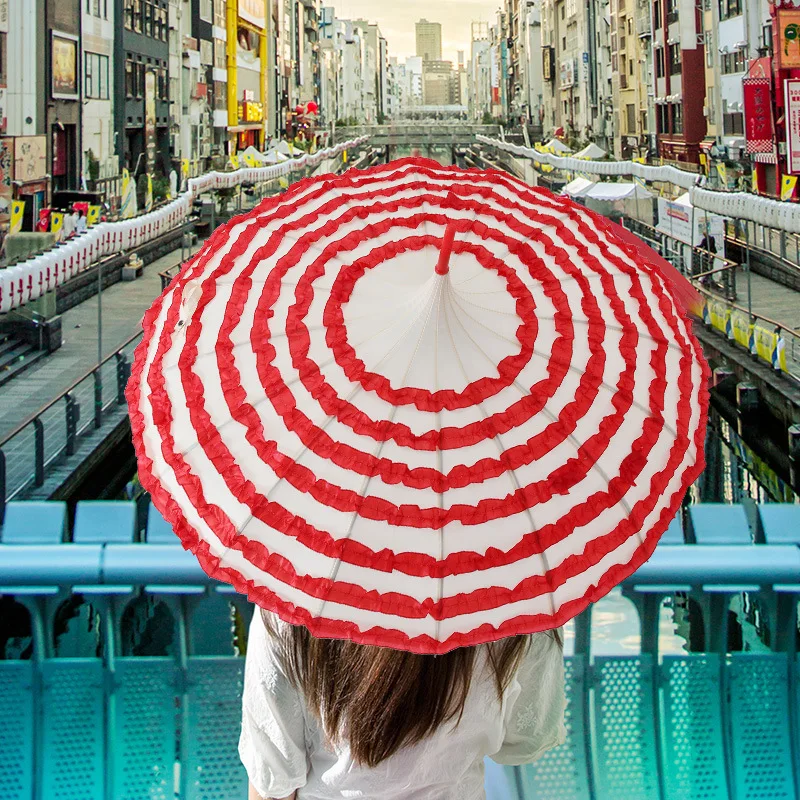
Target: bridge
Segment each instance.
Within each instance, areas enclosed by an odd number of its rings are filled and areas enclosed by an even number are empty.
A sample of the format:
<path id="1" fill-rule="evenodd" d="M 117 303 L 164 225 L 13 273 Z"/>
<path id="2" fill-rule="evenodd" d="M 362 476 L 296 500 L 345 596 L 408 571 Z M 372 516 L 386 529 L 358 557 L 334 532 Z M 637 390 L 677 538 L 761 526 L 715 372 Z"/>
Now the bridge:
<path id="1" fill-rule="evenodd" d="M 61 288 L 60 328 L 65 342 L 0 387 L 0 794 L 4 800 L 41 800 L 56 796 L 245 800 L 245 778 L 236 753 L 242 670 L 250 605 L 204 575 L 137 487 L 123 392 L 142 315 L 174 273 L 182 253 L 152 250 L 138 279 L 108 285 L 110 274 L 98 269 Z M 776 370 L 713 324 L 697 326 L 715 370 L 707 471 L 650 560 L 615 594 L 567 626 L 568 741 L 532 766 L 501 769 L 486 762 L 489 800 L 530 800 L 547 797 L 580 800 L 694 800 L 773 796 L 800 800 L 800 678 L 798 608 L 800 597 L 800 523 L 795 464 L 788 442 L 800 401 L 792 333 L 795 291 L 765 269 L 750 275 L 752 310 L 785 330 L 789 368 Z M 491 136 L 492 128 L 442 123 L 373 127 L 369 146 L 350 152 L 347 165 L 366 165 L 415 147 L 445 160 L 485 159 L 489 164 L 522 171 L 485 150 L 471 149 L 476 131 Z M 747 273 L 734 263 L 732 284 L 703 287 L 711 301 L 746 308 Z M 770 234 L 757 240 L 789 276 L 797 273 L 795 240 L 777 240 Z M 103 283 L 102 346 L 98 355 L 98 279 Z M 362 135 L 362 130 L 347 128 L 345 140 Z M 754 406 L 747 384 L 755 385 L 759 400 Z M 244 209 L 259 198 L 243 198 Z"/>
<path id="2" fill-rule="evenodd" d="M 456 148 L 472 146 L 475 142 L 477 135 L 496 136 L 501 132 L 498 126 L 475 124 L 448 120 L 429 121 L 407 121 L 395 122 L 386 125 L 346 127 L 336 129 L 336 140 L 340 141 L 368 135 L 370 146 L 377 149 L 388 148 L 388 159 L 395 157 L 398 149 L 408 154 L 412 150 L 419 150 L 422 155 L 433 155 L 433 151 L 437 149 L 451 152 Z"/>

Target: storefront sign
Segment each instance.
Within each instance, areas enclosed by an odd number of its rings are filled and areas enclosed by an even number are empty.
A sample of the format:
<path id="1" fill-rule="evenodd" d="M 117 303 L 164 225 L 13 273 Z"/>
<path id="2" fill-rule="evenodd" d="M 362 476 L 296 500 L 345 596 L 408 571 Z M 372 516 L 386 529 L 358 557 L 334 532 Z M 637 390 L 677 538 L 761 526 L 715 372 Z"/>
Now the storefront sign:
<path id="1" fill-rule="evenodd" d="M 786 123 L 787 167 L 788 172 L 794 174 L 800 173 L 800 79 L 787 79 L 784 84 L 785 114 Z"/>
<path id="2" fill-rule="evenodd" d="M 562 61 L 560 67 L 560 87 L 565 88 L 575 84 L 575 65 L 573 59 L 567 59 Z"/>
<path id="3" fill-rule="evenodd" d="M 266 27 L 266 0 L 239 0 L 238 7 L 238 12 L 240 17 L 257 27 L 262 29 Z"/>
<path id="4" fill-rule="evenodd" d="M 554 53 L 554 47 L 546 46 L 542 48 L 543 64 L 543 80 L 549 82 L 553 81 L 555 77 L 555 67 L 554 62 L 555 58 Z"/>
<path id="5" fill-rule="evenodd" d="M 14 137 L 14 180 L 22 184 L 34 181 L 39 181 L 45 178 L 47 174 L 46 155 L 46 136 Z"/>
<path id="6" fill-rule="evenodd" d="M 742 80 L 746 143 L 746 149 L 749 154 L 763 152 L 773 153 L 774 147 L 774 133 L 771 98 L 771 81 L 769 77 L 746 78 Z"/>
<path id="7" fill-rule="evenodd" d="M 53 31 L 51 56 L 52 62 L 52 97 L 62 99 L 77 99 L 78 93 L 78 39 L 70 34 L 66 34 Z"/>
<path id="8" fill-rule="evenodd" d="M 792 10 L 782 10 L 777 12 L 777 26 L 778 40 L 775 47 L 775 52 L 778 59 L 779 69 L 800 68 L 800 11 Z"/>
<path id="9" fill-rule="evenodd" d="M 157 143 L 156 138 L 156 73 L 152 70 L 146 70 L 145 75 L 145 138 L 147 165 L 147 172 L 151 173 L 155 164 Z"/>

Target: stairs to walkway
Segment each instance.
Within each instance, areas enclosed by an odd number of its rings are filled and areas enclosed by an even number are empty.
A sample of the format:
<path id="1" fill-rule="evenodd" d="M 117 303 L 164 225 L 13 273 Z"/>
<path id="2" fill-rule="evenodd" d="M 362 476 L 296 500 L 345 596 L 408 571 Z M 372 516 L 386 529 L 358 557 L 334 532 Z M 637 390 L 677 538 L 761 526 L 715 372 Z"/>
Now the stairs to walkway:
<path id="1" fill-rule="evenodd" d="M 32 345 L 10 334 L 0 334 L 0 386 L 7 383 L 15 377 L 34 365 L 48 354 L 44 350 L 38 350 Z"/>

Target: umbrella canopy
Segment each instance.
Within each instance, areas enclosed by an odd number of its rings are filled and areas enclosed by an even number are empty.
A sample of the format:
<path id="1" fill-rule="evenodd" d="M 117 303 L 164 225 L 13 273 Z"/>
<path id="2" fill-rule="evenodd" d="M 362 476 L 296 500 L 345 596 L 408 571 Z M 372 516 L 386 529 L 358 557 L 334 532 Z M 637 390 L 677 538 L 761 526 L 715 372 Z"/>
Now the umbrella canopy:
<path id="1" fill-rule="evenodd" d="M 591 143 L 575 154 L 575 158 L 596 159 L 600 159 L 607 156 L 607 152 L 594 143 Z"/>
<path id="2" fill-rule="evenodd" d="M 664 268 L 618 236 L 612 223 L 575 204 L 497 172 L 468 172 L 410 158 L 369 170 L 303 181 L 216 231 L 148 312 L 127 393 L 141 479 L 157 507 L 208 573 L 313 634 L 431 654 L 561 625 L 612 589 L 649 557 L 701 469 L 707 407 L 707 366 Z"/>
<path id="3" fill-rule="evenodd" d="M 587 193 L 591 188 L 595 186 L 595 182 L 585 178 L 577 177 L 562 188 L 561 193 L 573 198 L 581 197 Z"/>

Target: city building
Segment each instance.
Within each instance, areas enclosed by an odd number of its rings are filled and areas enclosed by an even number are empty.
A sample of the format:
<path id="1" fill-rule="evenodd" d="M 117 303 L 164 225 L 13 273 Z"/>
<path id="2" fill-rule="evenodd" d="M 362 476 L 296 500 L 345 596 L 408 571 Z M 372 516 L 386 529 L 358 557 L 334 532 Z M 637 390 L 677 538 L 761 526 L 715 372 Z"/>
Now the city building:
<path id="1" fill-rule="evenodd" d="M 228 151 L 228 93 L 227 82 L 228 78 L 227 61 L 228 34 L 227 29 L 227 0 L 213 0 L 213 21 L 212 30 L 213 60 L 211 72 L 210 93 L 211 125 L 213 132 L 213 152 L 222 154 Z"/>
<path id="2" fill-rule="evenodd" d="M 113 89 L 114 63 L 114 3 L 107 0 L 91 0 L 82 4 L 81 62 L 83 66 L 82 79 L 83 87 L 82 132 L 82 173 L 88 184 L 95 189 L 115 181 L 120 172 L 116 144 L 117 137 L 114 125 L 114 93 Z"/>
<path id="3" fill-rule="evenodd" d="M 705 45 L 700 11 L 694 4 L 688 5 L 678 0 L 654 0 L 652 7 L 653 53 L 654 69 L 654 94 L 658 155 L 663 161 L 699 164 L 701 145 L 706 136 Z"/>
<path id="4" fill-rule="evenodd" d="M 171 168 L 171 157 L 168 66 L 170 55 L 170 35 L 180 29 L 177 14 L 179 8 L 162 0 L 114 0 L 114 26 L 115 32 L 113 65 L 115 101 L 113 105 L 117 153 L 120 160 L 120 168 L 126 168 L 135 178 L 145 173 L 168 175 Z"/>
<path id="5" fill-rule="evenodd" d="M 491 116 L 492 107 L 491 58 L 491 49 L 489 39 L 489 26 L 487 22 L 479 21 L 473 21 L 471 25 L 471 42 L 470 59 L 468 75 L 469 89 L 469 114 L 472 119 L 478 121 Z"/>
<path id="6" fill-rule="evenodd" d="M 625 159 L 648 157 L 653 143 L 650 136 L 654 116 L 652 62 L 652 36 L 650 4 L 649 0 L 613 0 L 610 31 L 614 125 L 613 150 L 615 157 Z"/>
<path id="7" fill-rule="evenodd" d="M 440 23 L 430 22 L 425 19 L 422 19 L 416 23 L 416 55 L 426 61 L 432 61 L 437 62 L 442 61 L 442 27 Z"/>
<path id="8" fill-rule="evenodd" d="M 46 0 L 45 5 L 45 84 L 38 87 L 41 92 L 43 88 L 47 101 L 45 116 L 45 130 L 47 137 L 49 174 L 53 191 L 79 188 L 82 163 L 81 125 L 82 109 L 81 58 L 81 45 L 80 40 L 82 11 L 81 0 Z"/>
<path id="9" fill-rule="evenodd" d="M 265 138 L 265 124 L 264 107 L 269 65 L 268 60 L 268 24 L 266 0 L 227 0 L 227 99 L 228 133 L 233 151 L 245 150 L 248 146 L 263 147 Z M 289 7 L 288 18 L 294 18 L 292 0 L 277 4 L 282 10 L 287 3 Z M 291 40 L 293 27 L 285 36 Z M 292 76 L 290 71 L 285 74 L 287 81 Z M 288 69 L 291 70 L 291 55 Z"/>
<path id="10" fill-rule="evenodd" d="M 0 184 L 0 221 L 5 227 L 8 223 L 11 200 L 17 199 L 24 202 L 23 230 L 32 230 L 41 210 L 48 206 L 50 186 L 46 121 L 46 111 L 49 93 L 46 89 L 47 60 L 45 56 L 50 47 L 45 34 L 45 6 L 41 3 L 11 2 L 8 6 L 5 71 L 5 98 L 4 109 L 5 135 L 0 141 L 0 165 L 3 169 Z"/>

